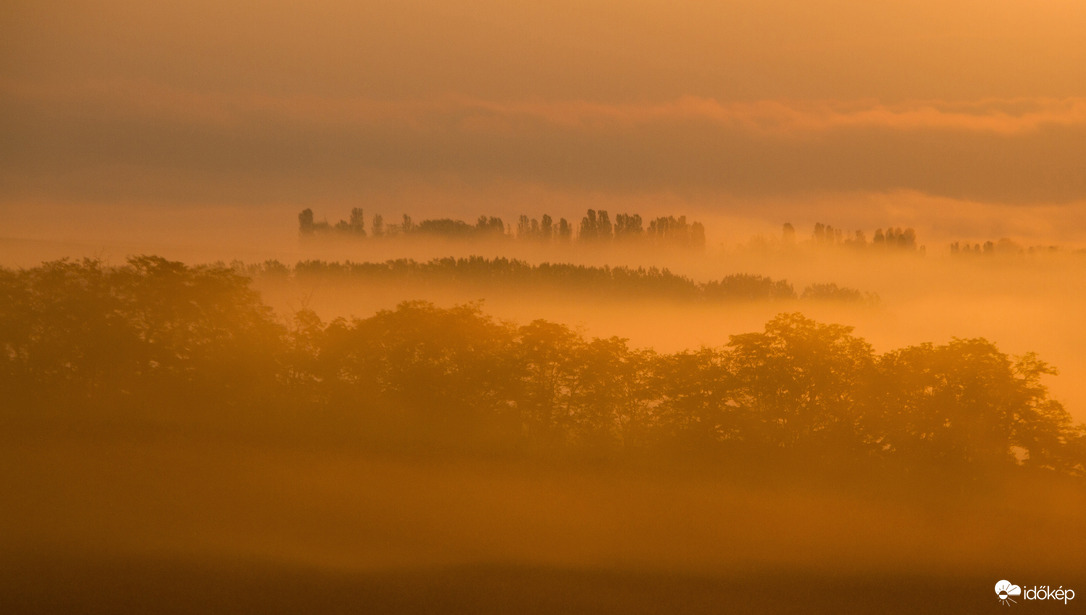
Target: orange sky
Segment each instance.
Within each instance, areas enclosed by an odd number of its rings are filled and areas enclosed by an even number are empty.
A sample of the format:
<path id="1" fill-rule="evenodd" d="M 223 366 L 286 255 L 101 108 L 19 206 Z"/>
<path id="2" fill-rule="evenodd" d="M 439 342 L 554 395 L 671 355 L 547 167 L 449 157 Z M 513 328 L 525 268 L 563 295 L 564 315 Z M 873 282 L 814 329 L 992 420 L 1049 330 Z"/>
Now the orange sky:
<path id="1" fill-rule="evenodd" d="M 986 232 L 984 218 L 1009 206 L 1033 208 L 1018 232 L 1062 226 L 1057 221 L 1079 216 L 1086 199 L 1086 5 L 1076 0 L 956 2 L 925 0 L 874 3 L 858 0 L 702 2 L 563 0 L 536 4 L 496 0 L 363 2 L 205 1 L 158 3 L 138 1 L 52 2 L 14 0 L 0 9 L 0 207 L 10 212 L 29 203 L 81 207 L 96 204 L 277 207 L 276 213 L 311 204 L 335 217 L 350 202 L 425 215 L 517 214 L 526 194 L 549 193 L 574 211 L 593 199 L 646 201 L 658 195 L 706 213 L 775 217 L 796 210 L 843 226 L 867 224 L 870 195 L 911 195 L 936 217 L 948 202 L 999 206 L 978 218 L 977 235 Z M 763 208 L 770 201 L 790 204 L 780 211 Z M 828 201 L 855 205 L 835 211 Z M 421 193 L 444 196 L 414 202 Z"/>

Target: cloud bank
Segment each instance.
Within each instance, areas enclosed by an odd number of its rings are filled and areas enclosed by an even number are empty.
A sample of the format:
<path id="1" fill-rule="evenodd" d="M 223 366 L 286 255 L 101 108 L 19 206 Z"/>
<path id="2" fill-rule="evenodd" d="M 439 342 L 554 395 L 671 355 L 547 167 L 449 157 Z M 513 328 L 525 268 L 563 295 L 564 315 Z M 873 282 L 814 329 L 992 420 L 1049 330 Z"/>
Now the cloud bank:
<path id="1" fill-rule="evenodd" d="M 148 83 L 113 81 L 56 86 L 7 81 L 0 84 L 0 113 L 6 138 L 0 145 L 2 198 L 198 201 L 202 202 L 345 199 L 382 186 L 453 181 L 478 187 L 505 182 L 538 185 L 552 189 L 627 194 L 658 192 L 759 197 L 850 191 L 872 192 L 909 191 L 946 198 L 1017 204 L 1064 203 L 1086 199 L 1086 98 L 985 99 L 971 102 L 930 100 L 888 104 L 865 100 L 729 102 L 689 96 L 659 103 L 610 103 L 542 100 L 500 101 L 453 95 L 404 100 L 187 91 Z"/>

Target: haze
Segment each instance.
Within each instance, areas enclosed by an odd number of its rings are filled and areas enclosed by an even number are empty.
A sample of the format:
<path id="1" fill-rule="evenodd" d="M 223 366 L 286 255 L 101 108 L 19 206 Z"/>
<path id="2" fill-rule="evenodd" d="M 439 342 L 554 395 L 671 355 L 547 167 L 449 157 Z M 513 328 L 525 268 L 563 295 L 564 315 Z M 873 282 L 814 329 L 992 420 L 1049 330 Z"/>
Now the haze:
<path id="1" fill-rule="evenodd" d="M 1005 234 L 1050 231 L 1065 241 L 1083 239 L 1060 221 L 1078 218 L 1086 188 L 1080 165 L 1086 151 L 1086 50 L 1080 40 L 1086 9 L 1078 2 L 837 2 L 617 3 L 592 1 L 529 6 L 488 1 L 367 3 L 205 2 L 148 5 L 140 2 L 8 2 L 2 17 L 0 96 L 2 129 L 0 201 L 9 215 L 46 206 L 53 218 L 106 205 L 164 209 L 246 206 L 254 212 L 291 212 L 303 205 L 349 206 L 419 215 L 516 212 L 526 201 L 534 212 L 555 201 L 571 215 L 598 201 L 679 199 L 705 213 L 809 223 L 810 205 L 843 226 L 869 227 L 903 209 L 924 220 L 925 228 L 945 223 L 946 208 L 966 208 L 978 234 L 1015 213 L 997 203 L 1028 207 L 1031 223 L 1000 222 Z"/>
<path id="2" fill-rule="evenodd" d="M 536 4 L 495 0 L 247 1 L 11 0 L 0 5 L 0 468 L 0 611 L 7 612 L 767 612 L 965 612 L 997 605 L 990 586 L 999 580 L 1086 589 L 1081 514 L 1086 498 L 1086 323 L 1086 3 L 1076 0 L 553 1 Z M 580 281 L 498 281 L 446 273 L 379 278 L 305 271 L 479 256 L 473 267 L 585 265 Z M 705 288 L 743 274 L 794 286 L 788 299 L 711 297 Z M 587 212 L 640 215 L 633 238 L 584 239 Z M 704 224 L 705 246 L 672 245 L 648 225 L 668 215 Z M 666 268 L 686 281 L 627 275 L 630 293 L 600 291 L 617 267 Z M 518 232 L 518 221 L 548 216 L 572 223 L 569 239 Z M 425 219 L 465 220 L 457 237 L 418 230 Z M 909 229 L 917 245 L 873 243 L 877 229 Z M 503 219 L 506 232 L 475 234 L 479 216 Z M 816 223 L 844 231 L 838 241 L 816 239 Z M 818 300 L 802 293 L 820 283 L 841 292 Z"/>

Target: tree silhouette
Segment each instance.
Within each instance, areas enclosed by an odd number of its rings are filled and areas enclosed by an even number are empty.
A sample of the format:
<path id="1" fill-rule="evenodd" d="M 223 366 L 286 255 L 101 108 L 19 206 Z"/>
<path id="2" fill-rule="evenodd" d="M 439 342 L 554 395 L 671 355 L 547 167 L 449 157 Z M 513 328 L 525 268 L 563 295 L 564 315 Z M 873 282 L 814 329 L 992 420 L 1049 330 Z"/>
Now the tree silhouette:
<path id="1" fill-rule="evenodd" d="M 300 233 L 304 235 L 314 233 L 314 215 L 312 209 L 306 208 L 298 215 Z"/>
<path id="2" fill-rule="evenodd" d="M 1032 354 L 1012 359 L 985 339 L 953 339 L 944 345 L 922 344 L 878 354 L 848 326 L 819 323 L 798 313 L 780 314 L 758 332 L 733 335 L 727 347 L 666 354 L 632 348 L 621 338 L 590 339 L 563 325 L 538 320 L 520 327 L 490 318 L 476 304 L 443 309 L 425 302 L 408 302 L 366 318 L 323 320 L 305 309 L 281 324 L 238 270 L 212 266 L 193 267 L 154 256 L 139 256 L 113 268 L 96 260 L 58 261 L 25 270 L 0 269 L 0 417 L 28 419 L 43 414 L 109 418 L 122 411 L 149 420 L 158 415 L 228 422 L 242 416 L 273 418 L 279 411 L 340 427 L 354 422 L 358 436 L 387 442 L 583 451 L 606 456 L 643 449 L 699 451 L 747 465 L 789 460 L 807 463 L 835 461 L 854 467 L 950 472 L 960 476 L 1025 471 L 1086 475 L 1086 432 L 1048 392 L 1043 379 L 1056 371 Z M 534 269 L 508 260 L 435 260 L 434 269 L 515 278 L 529 271 L 582 275 L 593 286 L 616 270 L 564 266 Z M 343 276 L 354 266 L 321 264 L 315 270 Z M 384 270 L 408 264 L 391 261 Z"/>
<path id="3" fill-rule="evenodd" d="M 355 234 L 361 236 L 365 236 L 365 226 L 364 213 L 362 208 L 358 208 L 356 207 L 351 210 L 349 222 L 350 230 Z"/>
<path id="4" fill-rule="evenodd" d="M 758 421 L 757 432 L 751 434 L 756 440 L 773 447 L 789 449 L 832 448 L 841 451 L 855 450 L 862 442 L 858 424 L 862 409 L 858 393 L 874 364 L 874 355 L 869 344 L 851 334 L 852 327 L 820 324 L 797 313 L 780 315 L 766 324 L 764 332 L 732 336 L 729 346 L 734 352 L 735 377 L 737 382 L 737 404 Z"/>

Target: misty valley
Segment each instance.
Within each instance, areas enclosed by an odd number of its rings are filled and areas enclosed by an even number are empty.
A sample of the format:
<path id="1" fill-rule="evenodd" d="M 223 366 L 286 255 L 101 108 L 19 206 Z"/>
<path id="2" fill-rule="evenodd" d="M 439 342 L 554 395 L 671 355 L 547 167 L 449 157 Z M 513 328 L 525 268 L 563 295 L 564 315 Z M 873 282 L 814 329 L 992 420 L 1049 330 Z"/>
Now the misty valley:
<path id="1" fill-rule="evenodd" d="M 1074 612 L 1086 591 L 1086 1 L 825 0 L 511 2 L 507 0 L 283 1 L 10 0 L 0 4 L 0 615 L 256 614 L 621 615 Z"/>
<path id="2" fill-rule="evenodd" d="M 905 574 L 948 604 L 971 608 L 954 584 L 1006 573 L 1006 560 L 1033 574 L 1078 571 L 1083 545 L 1072 530 L 1086 502 L 1086 429 L 1050 390 L 1058 370 L 1033 351 L 1007 353 L 994 338 L 964 337 L 878 348 L 833 314 L 870 325 L 888 318 L 901 295 L 845 266 L 857 256 L 810 246 L 778 263 L 795 276 L 811 258 L 833 258 L 835 272 L 878 293 L 821 279 L 797 288 L 785 278 L 747 273 L 704 279 L 718 264 L 684 256 L 677 268 L 561 263 L 481 256 L 373 261 L 320 260 L 196 265 L 143 255 L 116 265 L 96 259 L 50 261 L 27 269 L 0 268 L 4 463 L 5 523 L 21 531 L 4 539 L 4 549 L 19 565 L 5 576 L 11 604 L 21 612 L 144 610 L 166 599 L 182 612 L 228 604 L 247 610 L 354 612 L 360 603 L 395 612 L 499 612 L 530 597 L 536 612 L 593 612 L 600 606 L 637 612 L 716 612 L 722 602 L 781 612 L 833 612 L 837 602 L 802 600 L 819 584 L 913 612 L 921 596 L 898 593 L 888 580 Z M 930 270 L 930 257 L 890 255 L 881 267 Z M 133 592 L 95 570 L 117 570 L 142 586 Z M 1064 266 L 1059 260 L 1031 263 L 1032 271 Z M 573 313 L 573 325 L 541 316 Z M 714 330 L 708 344 L 694 330 Z M 179 580 L 194 593 L 171 590 Z"/>

